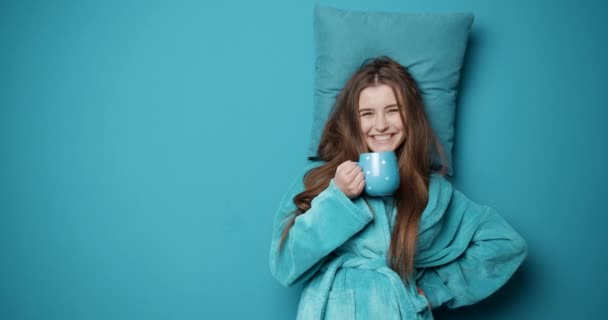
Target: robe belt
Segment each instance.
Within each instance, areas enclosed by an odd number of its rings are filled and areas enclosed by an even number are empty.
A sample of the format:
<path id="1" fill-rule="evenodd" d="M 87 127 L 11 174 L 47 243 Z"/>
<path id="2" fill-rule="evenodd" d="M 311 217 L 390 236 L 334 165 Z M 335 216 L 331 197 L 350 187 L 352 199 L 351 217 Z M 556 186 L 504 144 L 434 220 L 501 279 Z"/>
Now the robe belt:
<path id="1" fill-rule="evenodd" d="M 411 319 L 411 316 L 415 316 L 415 319 L 426 319 L 424 315 L 427 310 L 427 302 L 425 298 L 419 295 L 415 286 L 406 286 L 399 275 L 387 265 L 387 256 L 380 256 L 376 258 L 366 258 L 356 255 L 344 255 L 344 261 L 340 268 L 352 268 L 376 271 L 387 277 L 391 284 L 393 292 L 397 299 L 402 319 Z"/>

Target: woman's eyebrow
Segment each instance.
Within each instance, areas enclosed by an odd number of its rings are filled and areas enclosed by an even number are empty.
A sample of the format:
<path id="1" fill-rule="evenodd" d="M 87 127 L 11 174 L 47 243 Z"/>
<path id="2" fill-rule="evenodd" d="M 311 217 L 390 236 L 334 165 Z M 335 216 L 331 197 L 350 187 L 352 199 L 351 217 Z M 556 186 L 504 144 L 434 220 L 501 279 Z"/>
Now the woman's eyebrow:
<path id="1" fill-rule="evenodd" d="M 360 107 L 359 112 L 368 111 L 373 111 L 376 109 L 372 108 L 361 108 Z M 386 109 L 394 107 L 398 107 L 398 105 L 396 104 L 390 104 L 392 105 L 388 105 L 383 108 Z"/>

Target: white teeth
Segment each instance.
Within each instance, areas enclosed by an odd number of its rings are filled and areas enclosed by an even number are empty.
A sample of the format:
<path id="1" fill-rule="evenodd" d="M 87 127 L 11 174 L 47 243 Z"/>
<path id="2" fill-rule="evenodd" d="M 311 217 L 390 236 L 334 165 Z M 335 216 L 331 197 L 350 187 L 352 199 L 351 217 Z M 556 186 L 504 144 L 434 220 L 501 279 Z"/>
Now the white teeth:
<path id="1" fill-rule="evenodd" d="M 390 135 L 380 135 L 382 136 L 376 135 L 378 136 L 374 136 L 374 139 L 378 141 L 385 141 L 389 139 L 390 139 Z"/>

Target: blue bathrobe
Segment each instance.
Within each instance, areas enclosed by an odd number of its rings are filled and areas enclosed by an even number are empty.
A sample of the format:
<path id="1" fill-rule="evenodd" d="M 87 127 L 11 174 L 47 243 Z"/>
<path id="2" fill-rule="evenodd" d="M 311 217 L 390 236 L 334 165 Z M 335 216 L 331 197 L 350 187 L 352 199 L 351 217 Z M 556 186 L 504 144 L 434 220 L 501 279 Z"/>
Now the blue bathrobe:
<path id="1" fill-rule="evenodd" d="M 429 201 L 420 219 L 415 263 L 415 283 L 406 284 L 387 264 L 387 255 L 392 230 L 397 212 L 392 197 L 358 197 L 351 200 L 331 180 L 328 187 L 312 200 L 311 208 L 296 219 L 285 241 L 282 251 L 278 249 L 282 231 L 296 209 L 292 198 L 304 190 L 303 177 L 306 172 L 323 163 L 315 162 L 304 168 L 283 198 L 275 218 L 270 254 L 270 271 L 284 287 L 304 282 L 296 319 L 433 319 L 429 306 L 433 308 L 443 305 L 452 308 L 473 304 L 487 297 L 503 285 L 519 267 L 527 254 L 527 244 L 494 209 L 475 203 L 456 190 L 441 176 L 432 174 L 429 186 Z M 422 289 L 426 295 L 419 295 L 416 286 Z"/>

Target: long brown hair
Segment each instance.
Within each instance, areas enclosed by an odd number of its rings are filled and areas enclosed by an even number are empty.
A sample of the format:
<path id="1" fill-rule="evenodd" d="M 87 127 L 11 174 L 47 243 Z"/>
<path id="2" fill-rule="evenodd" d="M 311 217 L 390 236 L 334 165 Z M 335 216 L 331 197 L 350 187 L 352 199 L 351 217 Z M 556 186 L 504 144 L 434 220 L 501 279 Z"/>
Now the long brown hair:
<path id="1" fill-rule="evenodd" d="M 334 176 L 337 166 L 348 160 L 357 161 L 360 153 L 369 152 L 360 124 L 358 108 L 359 97 L 362 90 L 370 86 L 387 85 L 393 89 L 404 125 L 405 141 L 395 150 L 398 160 L 401 182 L 395 194 L 395 202 L 398 212 L 392 234 L 388 257 L 389 266 L 399 274 L 407 282 L 413 274 L 416 244 L 419 220 L 428 202 L 428 188 L 434 155 L 440 156 L 440 171 L 445 174 L 445 157 L 442 149 L 429 124 L 423 106 L 423 102 L 416 83 L 405 67 L 389 57 L 379 57 L 367 61 L 352 75 L 338 96 L 332 112 L 324 128 L 316 158 L 327 162 L 307 172 L 304 178 L 305 190 L 294 197 L 293 201 L 297 208 L 292 219 L 283 232 L 281 240 L 281 249 L 285 239 L 297 216 L 305 213 L 311 206 L 311 200 L 327 187 Z"/>

